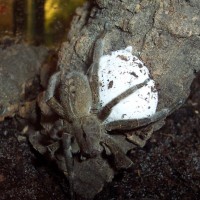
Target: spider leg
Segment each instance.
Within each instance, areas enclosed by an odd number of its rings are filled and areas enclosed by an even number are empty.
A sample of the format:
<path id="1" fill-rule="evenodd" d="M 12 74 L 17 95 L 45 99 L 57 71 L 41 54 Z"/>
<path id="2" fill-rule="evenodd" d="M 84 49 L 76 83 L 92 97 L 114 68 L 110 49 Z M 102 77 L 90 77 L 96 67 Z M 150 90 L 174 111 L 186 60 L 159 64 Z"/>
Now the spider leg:
<path id="1" fill-rule="evenodd" d="M 45 100 L 47 104 L 51 107 L 51 109 L 61 117 L 65 119 L 70 122 L 71 120 L 71 119 L 68 113 L 64 111 L 66 110 L 62 108 L 64 107 L 57 101 L 57 99 L 53 96 L 55 95 L 55 91 L 58 86 L 60 82 L 60 80 L 61 72 L 57 72 L 53 74 L 50 79 L 49 82 L 45 95 Z"/>
<path id="2" fill-rule="evenodd" d="M 61 73 L 59 72 L 54 73 L 51 77 L 50 77 L 47 89 L 45 95 L 45 100 L 47 104 L 51 107 L 53 111 L 57 113 L 57 114 L 63 118 L 64 118 L 64 112 L 61 105 L 59 103 L 55 98 L 54 96 L 55 92 L 56 89 L 60 81 L 60 77 Z"/>
<path id="3" fill-rule="evenodd" d="M 162 110 L 157 112 L 153 115 L 152 116 L 140 119 L 121 120 L 110 122 L 105 125 L 107 131 L 118 130 L 132 130 L 135 128 L 137 128 L 145 126 L 157 121 L 158 121 L 165 118 L 182 104 L 182 101 L 177 101 L 177 102 L 173 104 L 168 108 L 162 109 Z"/>
<path id="4" fill-rule="evenodd" d="M 67 176 L 69 180 L 70 187 L 70 191 L 71 199 L 73 200 L 75 199 L 74 194 L 74 176 L 73 165 L 73 161 L 71 145 L 71 137 L 72 137 L 71 135 L 67 133 L 63 133 L 62 137 L 63 149 L 65 158 L 65 162 L 67 171 Z"/>
<path id="5" fill-rule="evenodd" d="M 107 24 L 105 24 L 104 30 L 103 32 L 97 40 L 94 46 L 93 57 L 92 64 L 89 69 L 88 71 L 89 77 L 89 81 L 92 93 L 93 99 L 93 104 L 91 110 L 91 112 L 96 113 L 98 112 L 100 106 L 99 105 L 99 79 L 98 74 L 100 58 L 103 56 L 104 40 L 104 38 L 109 28 Z"/>
<path id="6" fill-rule="evenodd" d="M 29 130 L 29 140 L 32 145 L 34 148 L 35 149 L 41 154 L 45 154 L 47 150 L 47 148 L 43 145 L 42 145 L 40 141 L 43 139 L 43 136 L 40 131 L 36 131 L 36 132 L 32 130 Z"/>
<path id="7" fill-rule="evenodd" d="M 50 157 L 52 160 L 55 159 L 55 152 L 59 149 L 60 145 L 58 141 L 57 141 L 55 142 L 54 142 L 51 144 L 47 146 L 47 149 L 50 155 Z"/>
<path id="8" fill-rule="evenodd" d="M 102 120 L 103 121 L 108 117 L 112 110 L 112 108 L 122 100 L 124 99 L 133 93 L 147 84 L 150 79 L 146 79 L 145 81 L 137 85 L 131 87 L 113 99 L 109 102 L 102 108 L 98 114 L 98 118 Z"/>
<path id="9" fill-rule="evenodd" d="M 54 97 L 55 92 L 56 88 L 58 85 L 60 81 L 61 72 L 57 72 L 55 73 L 50 77 L 47 89 L 45 94 L 45 98 L 46 102 L 48 101 L 53 97 Z"/>
<path id="10" fill-rule="evenodd" d="M 137 135 L 137 131 L 134 131 L 126 133 L 125 134 L 127 138 L 127 140 L 128 140 L 133 143 L 137 145 L 142 148 L 143 147 L 144 147 L 146 143 L 150 138 L 153 132 L 153 128 L 152 126 L 149 126 L 145 127 L 143 131 L 141 130 L 142 133 L 144 131 L 145 133 L 145 135 L 142 134 L 142 138 L 141 139 L 140 135 Z"/>
<path id="11" fill-rule="evenodd" d="M 65 114 L 63 109 L 59 102 L 54 98 L 56 97 L 52 97 L 51 99 L 47 101 L 47 103 L 55 113 L 57 113 L 60 117 L 65 118 Z"/>
<path id="12" fill-rule="evenodd" d="M 133 164 L 132 162 L 121 149 L 110 136 L 105 135 L 103 138 L 102 143 L 107 146 L 110 151 L 111 151 L 112 155 L 114 155 L 114 158 L 116 166 L 114 166 L 118 169 L 124 168 L 128 168 Z"/>

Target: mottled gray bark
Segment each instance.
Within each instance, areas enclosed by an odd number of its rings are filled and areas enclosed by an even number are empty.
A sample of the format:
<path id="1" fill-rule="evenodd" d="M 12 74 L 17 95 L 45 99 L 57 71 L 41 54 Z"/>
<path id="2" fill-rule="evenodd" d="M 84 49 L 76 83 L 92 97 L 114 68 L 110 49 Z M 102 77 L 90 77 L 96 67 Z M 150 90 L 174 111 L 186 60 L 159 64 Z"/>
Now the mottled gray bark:
<path id="1" fill-rule="evenodd" d="M 15 115 L 22 107 L 26 100 L 30 102 L 27 105 L 30 109 L 31 112 L 33 105 L 31 101 L 37 94 L 33 94 L 33 91 L 37 92 L 36 91 L 37 86 L 33 84 L 38 84 L 36 75 L 39 75 L 39 71 L 41 66 L 45 59 L 48 53 L 47 49 L 43 47 L 35 47 L 23 44 L 15 44 L 10 41 L 11 45 L 5 44 L 7 45 L 0 45 L 0 121 L 4 120 L 5 117 L 10 117 Z M 25 111 L 20 110 L 25 114 Z M 3 43 L 8 43 L 9 39 L 8 41 Z M 32 94 L 26 94 L 31 93 L 32 90 Z"/>

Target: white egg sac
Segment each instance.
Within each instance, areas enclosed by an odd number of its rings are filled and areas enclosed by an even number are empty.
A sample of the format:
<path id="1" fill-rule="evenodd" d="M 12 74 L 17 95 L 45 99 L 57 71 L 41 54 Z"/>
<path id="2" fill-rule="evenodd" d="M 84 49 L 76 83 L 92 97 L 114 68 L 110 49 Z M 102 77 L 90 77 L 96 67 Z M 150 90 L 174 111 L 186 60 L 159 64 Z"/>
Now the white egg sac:
<path id="1" fill-rule="evenodd" d="M 100 99 L 101 108 L 114 98 L 133 86 L 139 84 L 143 82 L 149 78 L 149 71 L 142 61 L 139 60 L 138 57 L 132 55 L 132 48 L 133 47 L 129 46 L 125 49 L 111 52 L 111 55 L 105 55 L 100 58 L 99 69 L 98 73 L 100 84 L 99 93 Z M 105 123 L 118 120 L 134 119 L 138 119 L 146 117 L 153 115 L 156 111 L 158 100 L 158 93 L 155 87 L 155 83 L 151 78 L 147 84 L 119 102 L 118 104 L 113 107 L 112 111 L 106 120 Z"/>

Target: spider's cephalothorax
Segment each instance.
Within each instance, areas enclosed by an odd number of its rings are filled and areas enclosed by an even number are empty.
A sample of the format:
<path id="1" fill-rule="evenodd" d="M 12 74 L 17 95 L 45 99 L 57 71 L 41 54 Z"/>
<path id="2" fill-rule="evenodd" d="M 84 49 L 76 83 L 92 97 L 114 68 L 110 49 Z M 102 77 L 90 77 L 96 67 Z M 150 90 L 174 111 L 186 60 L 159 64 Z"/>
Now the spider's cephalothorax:
<path id="1" fill-rule="evenodd" d="M 71 189 L 73 192 L 73 180 L 74 176 L 73 171 L 73 157 L 78 154 L 82 160 L 93 158 L 99 156 L 104 152 L 108 155 L 113 155 L 115 166 L 118 169 L 131 167 L 132 162 L 114 139 L 114 138 L 109 135 L 109 132 L 115 130 L 121 131 L 120 133 L 126 132 L 125 136 L 126 136 L 128 140 L 142 147 L 149 138 L 151 133 L 147 134 L 143 139 L 133 134 L 127 134 L 127 131 L 131 131 L 137 128 L 146 126 L 164 118 L 178 106 L 180 102 L 176 103 L 176 104 L 157 112 L 151 116 L 139 119 L 121 119 L 114 121 L 106 122 L 106 120 L 115 106 L 124 99 L 149 83 L 149 78 L 140 83 L 130 87 L 126 90 L 115 97 L 103 106 L 100 106 L 99 93 L 99 87 L 100 87 L 98 74 L 99 66 L 99 61 L 103 54 L 104 37 L 105 33 L 95 42 L 92 65 L 91 65 L 87 74 L 84 74 L 80 72 L 71 72 L 66 74 L 64 70 L 57 72 L 51 76 L 45 96 L 45 101 L 54 112 L 57 113 L 59 119 L 49 131 L 49 135 L 56 135 L 52 133 L 61 132 L 61 136 L 57 137 L 50 136 L 56 145 L 49 145 L 47 149 L 51 151 L 53 157 L 58 148 L 60 148 L 60 141 L 62 146 L 65 159 L 65 164 L 68 178 L 69 178 Z M 33 145 L 37 149 L 43 154 L 47 150 L 38 144 L 40 137 L 39 135 L 35 134 L 35 136 L 30 136 L 30 140 Z M 122 56 L 121 59 L 125 59 Z M 59 142 L 55 142 L 57 139 Z"/>

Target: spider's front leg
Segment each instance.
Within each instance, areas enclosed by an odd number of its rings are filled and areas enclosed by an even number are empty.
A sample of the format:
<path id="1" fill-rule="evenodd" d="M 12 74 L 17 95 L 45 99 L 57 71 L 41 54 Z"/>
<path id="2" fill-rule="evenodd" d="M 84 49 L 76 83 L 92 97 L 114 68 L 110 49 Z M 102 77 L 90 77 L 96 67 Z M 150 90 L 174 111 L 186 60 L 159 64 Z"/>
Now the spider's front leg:
<path id="1" fill-rule="evenodd" d="M 168 108 L 162 109 L 162 110 L 157 112 L 153 115 L 152 116 L 140 119 L 121 120 L 110 122 L 106 124 L 106 129 L 107 131 L 118 130 L 123 130 L 128 131 L 133 130 L 137 128 L 144 127 L 148 125 L 158 121 L 164 119 L 177 108 L 180 107 L 183 102 L 181 101 L 177 101 Z M 139 145 L 139 146 L 143 147 L 148 139 L 150 138 L 152 132 L 149 133 L 151 134 L 147 134 L 143 141 L 138 136 L 134 135 L 128 136 L 127 139 L 128 139 L 132 142 Z"/>
<path id="2" fill-rule="evenodd" d="M 106 34 L 110 29 L 109 25 L 106 23 L 104 27 L 104 31 L 103 32 L 100 36 L 95 43 L 94 47 L 92 63 L 88 71 L 89 73 L 89 81 L 92 93 L 93 103 L 91 111 L 94 113 L 97 113 L 100 107 L 99 102 L 99 79 L 98 74 L 100 58 L 103 56 L 104 42 L 104 38 Z"/>
<path id="3" fill-rule="evenodd" d="M 112 110 L 113 107 L 119 103 L 119 102 L 127 97 L 136 91 L 144 86 L 148 83 L 150 79 L 146 79 L 145 81 L 137 85 L 135 85 L 131 87 L 113 99 L 109 102 L 100 110 L 98 114 L 98 118 L 102 120 L 102 121 L 106 120 L 106 119 L 110 114 Z"/>
<path id="4" fill-rule="evenodd" d="M 73 163 L 72 151 L 71 142 L 72 135 L 70 135 L 71 131 L 71 126 L 70 122 L 73 120 L 71 118 L 74 116 L 70 116 L 71 110 L 67 110 L 66 107 L 63 107 L 63 104 L 60 104 L 55 97 L 55 92 L 59 85 L 60 83 L 61 85 L 61 90 L 62 94 L 60 94 L 61 102 L 61 103 L 66 99 L 62 99 L 65 97 L 65 92 L 66 94 L 65 88 L 69 88 L 69 85 L 66 85 L 66 82 L 61 83 L 61 74 L 62 73 L 58 72 L 51 76 L 46 93 L 45 99 L 47 103 L 52 109 L 52 110 L 65 120 L 65 124 L 66 126 L 63 125 L 62 129 L 63 129 L 62 139 L 62 143 L 65 160 L 66 170 L 67 168 L 67 173 L 66 173 L 69 180 L 70 188 L 71 199 L 74 199 L 74 188 L 73 184 L 74 180 Z M 70 133 L 66 133 L 67 130 Z"/>
<path id="5" fill-rule="evenodd" d="M 67 172 L 67 176 L 69 180 L 70 188 L 70 195 L 72 200 L 74 199 L 74 175 L 73 164 L 74 166 L 73 161 L 72 151 L 71 142 L 72 137 L 71 135 L 67 133 L 63 133 L 62 138 L 63 149 L 65 157 L 65 160 Z"/>
<path id="6" fill-rule="evenodd" d="M 67 109 L 63 107 L 64 106 L 60 104 L 55 97 L 55 92 L 59 85 L 61 83 L 61 89 L 64 90 L 66 86 L 65 83 L 63 85 L 61 82 L 61 72 L 56 72 L 56 73 L 52 75 L 49 81 L 45 96 L 45 100 L 46 102 L 55 113 L 56 113 L 62 118 L 69 122 L 71 122 L 73 117 L 74 117 L 71 113 L 72 113 L 70 109 Z M 63 91 L 62 90 L 60 96 L 63 98 L 62 92 L 63 93 L 65 92 Z M 69 115 L 71 114 L 71 116 Z"/>
<path id="7" fill-rule="evenodd" d="M 123 169 L 121 168 L 125 169 L 128 168 L 133 164 L 132 162 L 126 155 L 122 150 L 116 143 L 109 135 L 105 134 L 102 138 L 102 142 L 100 143 L 104 146 L 105 144 L 106 146 L 112 154 L 114 157 L 115 163 L 115 167 L 118 169 Z"/>
<path id="8" fill-rule="evenodd" d="M 55 91 L 58 86 L 60 82 L 60 78 L 61 74 L 60 72 L 57 72 L 55 73 L 50 77 L 47 89 L 45 93 L 45 100 L 46 102 L 52 110 L 56 113 L 61 117 L 64 118 L 65 115 L 62 107 L 58 102 L 54 96 L 55 95 Z"/>

